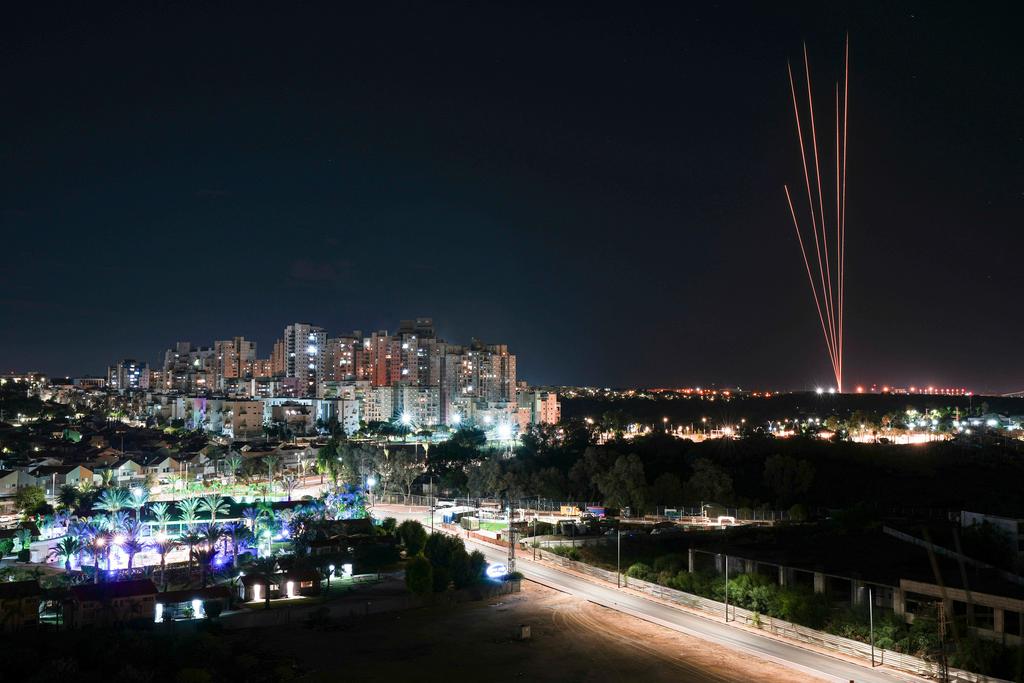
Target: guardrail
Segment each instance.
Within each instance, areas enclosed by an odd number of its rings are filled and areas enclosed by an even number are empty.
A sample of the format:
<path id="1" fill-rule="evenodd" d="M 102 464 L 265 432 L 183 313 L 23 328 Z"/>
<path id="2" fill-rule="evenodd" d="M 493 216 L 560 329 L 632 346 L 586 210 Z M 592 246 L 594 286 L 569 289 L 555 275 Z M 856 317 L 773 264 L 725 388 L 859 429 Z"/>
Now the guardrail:
<path id="1" fill-rule="evenodd" d="M 630 577 L 566 558 L 538 548 L 539 559 L 615 585 L 620 578 L 623 585 L 652 597 L 725 618 L 727 612 L 725 603 Z M 737 607 L 729 605 L 728 619 L 779 636 L 857 658 L 870 659 L 872 650 L 869 644 L 820 631 Z M 875 647 L 874 654 L 876 662 L 919 676 L 935 677 L 940 673 L 940 665 L 906 654 Z M 1008 681 L 958 669 L 947 669 L 948 680 L 960 683 L 1009 683 Z"/>

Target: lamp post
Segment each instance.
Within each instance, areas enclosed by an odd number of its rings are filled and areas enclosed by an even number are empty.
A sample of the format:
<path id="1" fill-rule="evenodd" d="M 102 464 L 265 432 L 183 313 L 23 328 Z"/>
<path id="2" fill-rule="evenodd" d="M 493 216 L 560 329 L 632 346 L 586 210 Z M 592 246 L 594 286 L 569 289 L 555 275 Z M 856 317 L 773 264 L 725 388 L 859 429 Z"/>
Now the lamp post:
<path id="1" fill-rule="evenodd" d="M 725 622 L 728 623 L 729 619 L 728 586 L 729 586 L 728 565 L 728 555 L 726 554 L 724 559 L 725 579 Z"/>
<path id="2" fill-rule="evenodd" d="M 869 607 L 869 626 L 871 650 L 871 665 L 873 669 L 875 665 L 875 653 L 873 623 L 873 594 L 872 589 L 869 585 L 868 589 Z"/>
<path id="3" fill-rule="evenodd" d="M 335 564 L 330 564 L 328 568 L 329 570 L 327 578 L 327 586 L 329 592 L 330 588 L 331 578 L 335 570 Z"/>
<path id="4" fill-rule="evenodd" d="M 617 544 L 617 587 L 621 589 L 621 520 L 619 520 L 616 526 Z"/>

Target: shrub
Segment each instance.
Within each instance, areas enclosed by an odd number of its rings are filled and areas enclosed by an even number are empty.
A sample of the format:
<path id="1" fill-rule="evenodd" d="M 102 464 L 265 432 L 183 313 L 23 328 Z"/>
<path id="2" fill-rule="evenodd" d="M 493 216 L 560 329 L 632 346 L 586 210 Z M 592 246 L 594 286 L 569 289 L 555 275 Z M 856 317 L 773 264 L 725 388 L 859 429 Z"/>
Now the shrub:
<path id="1" fill-rule="evenodd" d="M 427 540 L 427 532 L 419 522 L 415 520 L 405 520 L 395 529 L 398 537 L 404 546 L 407 554 L 409 557 L 419 554 L 423 549 Z"/>
<path id="2" fill-rule="evenodd" d="M 646 581 L 651 579 L 652 570 L 650 566 L 644 563 L 638 562 L 629 567 L 626 572 L 626 576 L 633 578 Z"/>
<path id="3" fill-rule="evenodd" d="M 382 520 L 379 529 L 386 535 L 394 535 L 397 527 L 397 520 L 393 517 L 386 517 Z"/>
<path id="4" fill-rule="evenodd" d="M 680 553 L 672 553 L 660 556 L 655 559 L 653 565 L 653 569 L 655 573 L 669 572 L 674 575 L 680 571 L 683 567 L 688 566 L 688 559 Z"/>
<path id="5" fill-rule="evenodd" d="M 431 592 L 433 585 L 433 570 L 429 561 L 424 557 L 417 555 L 407 562 L 405 570 L 405 580 L 407 588 L 413 593 L 417 595 L 425 595 Z"/>
<path id="6" fill-rule="evenodd" d="M 433 592 L 438 593 L 445 592 L 452 582 L 450 573 L 445 567 L 432 567 L 432 588 Z"/>
<path id="7" fill-rule="evenodd" d="M 576 547 L 565 545 L 559 545 L 549 548 L 550 551 L 557 555 L 576 561 L 580 561 L 582 557 L 581 553 Z"/>

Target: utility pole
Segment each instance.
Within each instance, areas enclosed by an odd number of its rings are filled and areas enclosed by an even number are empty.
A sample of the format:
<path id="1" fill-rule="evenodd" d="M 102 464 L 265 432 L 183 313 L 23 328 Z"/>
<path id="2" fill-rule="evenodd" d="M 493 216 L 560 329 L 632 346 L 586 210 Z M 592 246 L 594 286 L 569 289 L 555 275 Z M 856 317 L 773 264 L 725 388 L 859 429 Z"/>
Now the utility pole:
<path id="1" fill-rule="evenodd" d="M 508 523 L 508 549 L 507 572 L 510 574 L 516 571 L 515 562 L 515 533 L 513 525 L 511 502 L 509 502 L 509 505 L 506 510 Z"/>
<path id="2" fill-rule="evenodd" d="M 537 557 L 537 548 L 539 543 L 538 539 L 537 532 L 538 525 L 537 525 L 539 513 L 535 511 L 534 525 L 533 544 L 533 560 L 536 561 Z"/>
<path id="3" fill-rule="evenodd" d="M 870 632 L 871 654 L 871 665 L 873 669 L 875 665 L 874 639 L 873 620 L 873 594 L 872 589 L 869 585 L 868 589 L 869 605 L 869 626 Z"/>
<path id="4" fill-rule="evenodd" d="M 725 622 L 728 623 L 729 619 L 728 589 L 729 582 L 728 569 L 728 556 L 726 553 L 725 558 L 725 562 L 724 566 L 725 570 Z"/>
<path id="5" fill-rule="evenodd" d="M 617 587 L 621 587 L 621 519 L 616 527 L 617 537 Z"/>

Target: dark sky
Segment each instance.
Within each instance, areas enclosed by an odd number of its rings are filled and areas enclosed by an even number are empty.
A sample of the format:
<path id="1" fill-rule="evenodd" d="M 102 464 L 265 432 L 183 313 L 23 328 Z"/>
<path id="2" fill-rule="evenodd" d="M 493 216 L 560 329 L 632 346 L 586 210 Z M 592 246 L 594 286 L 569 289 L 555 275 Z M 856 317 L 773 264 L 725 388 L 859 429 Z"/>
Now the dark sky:
<path id="1" fill-rule="evenodd" d="M 829 382 L 830 371 L 781 187 L 802 180 L 785 69 L 806 38 L 823 103 L 840 71 L 843 35 L 851 32 L 846 381 L 957 385 L 1006 391 L 1024 389 L 1024 267 L 1024 44 L 1011 3 L 787 3 L 257 3 L 232 3 L 23 4 L 0 24 L 0 235 L 0 367 L 56 373 L 95 373 L 119 356 L 155 359 L 177 338 L 203 342 L 241 334 L 258 341 L 261 356 L 289 321 L 312 321 L 334 332 L 396 327 L 398 318 L 432 314 L 445 338 L 506 341 L 518 355 L 521 376 L 533 382 L 614 385 L 734 384 L 787 389 Z"/>

